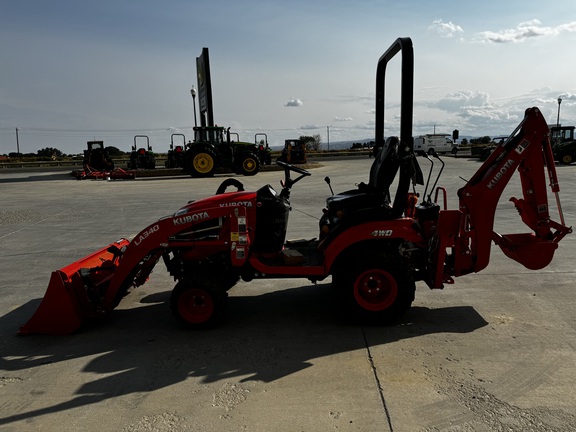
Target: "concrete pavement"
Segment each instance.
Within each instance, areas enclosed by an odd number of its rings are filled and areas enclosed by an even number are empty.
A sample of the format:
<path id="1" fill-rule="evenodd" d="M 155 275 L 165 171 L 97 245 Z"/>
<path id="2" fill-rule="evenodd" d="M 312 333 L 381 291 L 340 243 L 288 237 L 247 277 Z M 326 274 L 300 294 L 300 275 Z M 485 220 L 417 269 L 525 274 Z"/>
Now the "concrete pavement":
<path id="1" fill-rule="evenodd" d="M 493 248 L 491 263 L 482 273 L 456 279 L 455 285 L 433 292 L 419 282 L 413 307 L 402 321 L 393 327 L 358 327 L 341 320 L 332 299 L 329 278 L 315 286 L 301 279 L 242 281 L 231 290 L 225 321 L 218 327 L 201 333 L 178 329 L 166 303 L 174 284 L 160 262 L 148 282 L 125 298 L 107 322 L 69 336 L 15 336 L 16 331 L 34 312 L 47 287 L 50 273 L 121 237 L 131 237 L 154 220 L 171 213 L 190 200 L 213 194 L 225 175 L 206 180 L 183 177 L 144 178 L 133 181 L 75 181 L 62 172 L 0 173 L 0 275 L 0 431 L 333 431 L 572 431 L 576 426 L 576 349 L 574 234 L 563 240 L 552 264 L 541 272 L 528 271 Z M 329 189 L 323 180 L 328 174 L 335 192 L 353 188 L 355 183 L 367 180 L 371 158 L 344 161 L 326 160 L 293 188 L 289 238 L 316 238 L 319 216 Z M 456 191 L 480 165 L 475 160 L 449 158 L 440 184 L 449 190 L 449 208 L 457 208 Z M 559 172 L 566 223 L 576 221 L 575 166 L 560 166 Z M 517 184 L 509 185 L 497 210 L 496 231 L 517 232 L 520 220 L 508 197 L 519 194 Z M 278 188 L 282 172 L 263 172 L 254 177 L 239 178 L 248 191 L 269 183 Z"/>

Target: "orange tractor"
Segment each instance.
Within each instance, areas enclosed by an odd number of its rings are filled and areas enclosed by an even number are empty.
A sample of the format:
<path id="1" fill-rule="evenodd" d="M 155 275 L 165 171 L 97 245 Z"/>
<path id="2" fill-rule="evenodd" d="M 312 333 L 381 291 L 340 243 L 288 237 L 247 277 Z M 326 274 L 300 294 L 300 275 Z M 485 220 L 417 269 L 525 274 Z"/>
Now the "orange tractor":
<path id="1" fill-rule="evenodd" d="M 281 161 L 285 177 L 278 192 L 268 184 L 255 191 L 246 191 L 237 179 L 224 180 L 214 195 L 190 203 L 144 228 L 130 240 L 121 239 L 53 273 L 45 297 L 34 315 L 20 330 L 21 334 L 39 333 L 64 334 L 75 331 L 88 321 L 102 320 L 111 313 L 129 291 L 145 283 L 156 264 L 162 260 L 176 282 L 170 300 L 172 313 L 184 327 L 203 328 L 216 324 L 225 309 L 227 293 L 239 280 L 288 277 L 319 281 L 331 276 L 334 290 L 349 316 L 361 322 L 384 324 L 393 323 L 410 308 L 415 295 L 415 281 L 424 281 L 432 290 L 454 283 L 454 278 L 483 270 L 489 263 L 492 241 L 507 255 L 529 269 L 541 269 L 550 263 L 560 242 L 572 229 L 565 225 L 558 195 L 559 189 L 546 121 L 537 107 L 527 109 L 523 120 L 509 138 L 498 146 L 478 170 L 458 192 L 459 209 L 447 209 L 445 188 L 436 187 L 440 174 L 431 182 L 430 173 L 426 182 L 413 147 L 412 127 L 413 111 L 413 47 L 410 38 L 398 38 L 379 60 L 376 73 L 376 143 L 382 146 L 368 173 L 368 182 L 327 198 L 320 224 L 309 240 L 286 241 L 292 187 L 311 173 Z M 402 62 L 400 136 L 384 139 L 384 85 L 387 65 L 399 52 Z M 521 178 L 522 198 L 510 198 L 528 229 L 526 233 L 501 234 L 494 231 L 495 208 L 505 188 L 516 171 Z M 554 221 L 549 213 L 547 181 L 558 205 L 559 222 Z M 436 153 L 421 157 L 441 160 Z M 421 187 L 425 190 L 420 195 L 415 189 Z"/>

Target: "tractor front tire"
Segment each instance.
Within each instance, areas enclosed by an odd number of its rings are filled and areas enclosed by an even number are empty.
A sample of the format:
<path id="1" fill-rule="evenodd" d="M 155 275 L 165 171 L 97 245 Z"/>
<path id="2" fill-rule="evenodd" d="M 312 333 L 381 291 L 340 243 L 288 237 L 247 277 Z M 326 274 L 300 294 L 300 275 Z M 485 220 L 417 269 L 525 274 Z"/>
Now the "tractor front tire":
<path id="1" fill-rule="evenodd" d="M 242 157 L 239 166 L 239 172 L 245 176 L 252 176 L 257 174 L 260 170 L 260 162 L 257 156 L 253 154 L 249 154 Z"/>
<path id="2" fill-rule="evenodd" d="M 219 291 L 213 287 L 184 279 L 178 282 L 172 292 L 170 301 L 172 312 L 181 326 L 188 329 L 206 329 L 214 326 L 220 319 L 225 308 L 227 300 L 227 293 Z"/>
<path id="3" fill-rule="evenodd" d="M 339 265 L 333 275 L 333 286 L 345 312 L 351 319 L 362 324 L 377 325 L 386 325 L 393 324 L 409 310 L 414 299 L 415 293 L 415 283 L 411 271 L 403 258 L 391 252 L 377 252 L 350 256 Z"/>

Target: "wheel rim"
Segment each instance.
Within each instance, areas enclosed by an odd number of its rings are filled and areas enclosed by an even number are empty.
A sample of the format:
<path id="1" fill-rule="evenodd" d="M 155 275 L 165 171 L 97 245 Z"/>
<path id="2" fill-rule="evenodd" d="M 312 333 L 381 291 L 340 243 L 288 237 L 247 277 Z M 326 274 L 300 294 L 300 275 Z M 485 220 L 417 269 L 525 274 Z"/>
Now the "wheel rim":
<path id="1" fill-rule="evenodd" d="M 389 273 L 383 270 L 377 269 L 373 269 L 362 273 L 356 280 L 354 287 L 354 296 L 357 303 L 364 309 L 372 311 L 381 311 L 391 306 L 397 297 L 398 293 L 398 286 L 393 276 Z"/>
<path id="2" fill-rule="evenodd" d="M 254 159 L 250 158 L 245 158 L 242 164 L 244 171 L 249 172 L 253 172 L 256 168 L 256 162 Z"/>
<path id="3" fill-rule="evenodd" d="M 213 299 L 209 293 L 201 289 L 194 288 L 185 291 L 180 296 L 178 300 L 178 310 L 181 317 L 188 322 L 197 324 L 206 322 L 213 316 L 215 307 Z"/>
<path id="4" fill-rule="evenodd" d="M 572 156 L 570 155 L 565 155 L 562 157 L 562 161 L 566 164 L 568 164 L 572 162 Z"/>
<path id="5" fill-rule="evenodd" d="M 214 163 L 213 158 L 209 154 L 205 153 L 198 153 L 193 160 L 193 165 L 196 171 L 203 174 L 209 173 L 213 169 Z"/>

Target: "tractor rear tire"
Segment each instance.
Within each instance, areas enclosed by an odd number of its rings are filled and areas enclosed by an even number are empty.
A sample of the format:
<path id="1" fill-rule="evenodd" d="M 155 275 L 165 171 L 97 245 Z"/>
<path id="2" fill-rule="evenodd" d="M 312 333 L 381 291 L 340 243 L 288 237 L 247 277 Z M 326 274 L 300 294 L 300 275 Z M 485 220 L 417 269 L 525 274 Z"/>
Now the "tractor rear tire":
<path id="1" fill-rule="evenodd" d="M 238 168 L 239 172 L 245 176 L 252 176 L 257 174 L 260 170 L 260 162 L 258 157 L 254 154 L 247 154 L 242 157 Z"/>
<path id="2" fill-rule="evenodd" d="M 214 175 L 216 167 L 216 155 L 211 149 L 199 149 L 191 152 L 187 158 L 185 166 L 186 171 L 194 177 L 211 177 Z"/>
<path id="3" fill-rule="evenodd" d="M 214 326 L 221 318 L 227 302 L 227 293 L 205 284 L 184 279 L 179 281 L 173 290 L 170 298 L 172 312 L 181 326 L 188 329 L 206 329 Z"/>
<path id="4" fill-rule="evenodd" d="M 391 252 L 373 252 L 358 254 L 352 256 L 348 255 L 346 259 L 341 261 L 333 275 L 333 286 L 345 312 L 351 319 L 362 324 L 377 325 L 386 325 L 393 324 L 409 310 L 414 299 L 415 293 L 415 282 L 411 271 L 405 260 L 400 256 Z"/>

